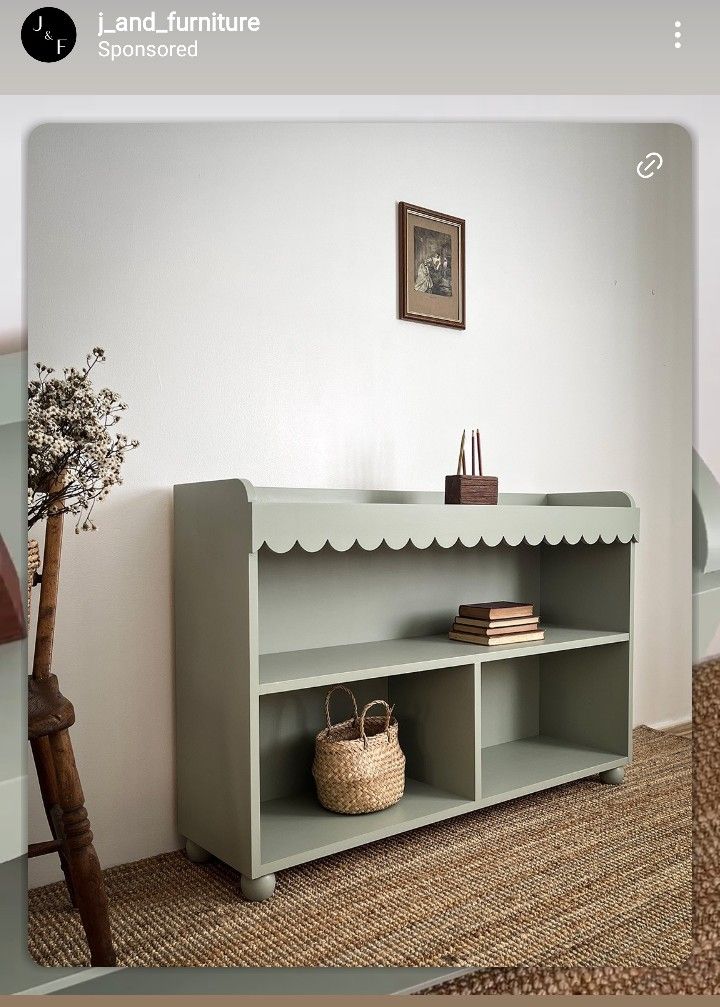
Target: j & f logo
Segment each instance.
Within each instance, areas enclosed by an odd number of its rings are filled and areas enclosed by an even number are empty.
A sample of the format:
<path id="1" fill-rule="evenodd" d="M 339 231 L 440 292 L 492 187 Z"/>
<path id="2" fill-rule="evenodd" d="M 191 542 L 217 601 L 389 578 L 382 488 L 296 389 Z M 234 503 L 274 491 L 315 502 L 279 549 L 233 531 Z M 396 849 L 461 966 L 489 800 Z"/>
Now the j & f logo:
<path id="1" fill-rule="evenodd" d="M 21 41 L 27 53 L 36 60 L 48 63 L 60 61 L 70 54 L 76 42 L 76 28 L 72 19 L 66 12 L 54 7 L 43 7 L 32 12 L 24 21 L 21 31 Z"/>

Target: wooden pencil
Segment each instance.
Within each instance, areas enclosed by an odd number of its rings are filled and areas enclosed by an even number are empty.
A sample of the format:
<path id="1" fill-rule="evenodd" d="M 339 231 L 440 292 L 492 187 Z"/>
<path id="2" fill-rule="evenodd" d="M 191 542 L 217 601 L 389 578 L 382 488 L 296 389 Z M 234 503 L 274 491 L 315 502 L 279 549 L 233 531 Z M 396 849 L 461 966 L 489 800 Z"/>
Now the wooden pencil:
<path id="1" fill-rule="evenodd" d="M 472 457 L 472 467 L 471 471 L 473 477 L 476 473 L 476 447 L 475 430 L 472 430 L 471 433 Z"/>
<path id="2" fill-rule="evenodd" d="M 461 474 L 463 470 L 464 443 L 465 441 L 465 430 L 463 430 L 460 447 L 457 469 L 457 475 Z"/>
<path id="3" fill-rule="evenodd" d="M 479 428 L 475 432 L 475 436 L 477 444 L 478 468 L 478 475 L 482 477 L 482 469 L 481 452 L 480 437 Z"/>

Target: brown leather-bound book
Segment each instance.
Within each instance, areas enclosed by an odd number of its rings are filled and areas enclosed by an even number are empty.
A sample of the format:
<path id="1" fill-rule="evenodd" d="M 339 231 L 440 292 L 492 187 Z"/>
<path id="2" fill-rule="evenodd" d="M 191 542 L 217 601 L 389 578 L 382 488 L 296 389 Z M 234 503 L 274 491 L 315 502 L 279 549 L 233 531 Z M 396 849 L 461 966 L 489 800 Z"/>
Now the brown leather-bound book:
<path id="1" fill-rule="evenodd" d="M 477 635 L 461 633 L 457 633 L 452 630 L 449 634 L 449 638 L 453 640 L 485 646 L 502 645 L 515 643 L 536 641 L 544 639 L 544 631 L 541 630 L 496 637 L 481 637 Z"/>
<path id="2" fill-rule="evenodd" d="M 486 637 L 517 634 L 517 633 L 535 631 L 539 628 L 536 621 L 525 624 L 521 624 L 513 626 L 499 627 L 482 627 L 472 626 L 464 624 L 462 620 L 456 619 L 453 624 L 452 631 L 457 632 L 461 632 L 482 637 Z"/>
<path id="3" fill-rule="evenodd" d="M 501 620 L 484 620 L 458 616 L 455 620 L 456 624 L 475 629 L 498 628 L 531 627 L 536 627 L 539 621 L 539 616 L 525 617 Z"/>
<path id="4" fill-rule="evenodd" d="M 532 604 L 504 601 L 481 603 L 459 605 L 459 616 L 470 617 L 479 619 L 492 620 L 528 616 L 533 616 L 534 608 Z"/>

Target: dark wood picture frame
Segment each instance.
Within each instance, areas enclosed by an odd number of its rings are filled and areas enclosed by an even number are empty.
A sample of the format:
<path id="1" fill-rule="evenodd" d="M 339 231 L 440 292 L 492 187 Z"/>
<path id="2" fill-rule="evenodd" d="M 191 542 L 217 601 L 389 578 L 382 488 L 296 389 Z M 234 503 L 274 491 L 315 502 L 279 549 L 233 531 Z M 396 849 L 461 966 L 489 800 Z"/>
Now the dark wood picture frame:
<path id="1" fill-rule="evenodd" d="M 465 219 L 404 202 L 398 202 L 398 263 L 399 317 L 403 319 L 465 330 L 466 324 L 465 243 Z M 456 231 L 456 254 L 457 262 L 453 272 L 454 280 L 459 286 L 458 292 L 447 305 L 442 304 L 443 311 L 456 304 L 457 310 L 451 318 L 436 314 L 430 310 L 423 310 L 422 300 L 428 299 L 427 309 L 430 307 L 429 298 L 440 301 L 431 291 L 417 293 L 415 247 L 408 240 L 409 216 L 427 220 L 430 227 L 434 222 L 447 229 L 442 233 L 451 235 L 452 230 Z"/>

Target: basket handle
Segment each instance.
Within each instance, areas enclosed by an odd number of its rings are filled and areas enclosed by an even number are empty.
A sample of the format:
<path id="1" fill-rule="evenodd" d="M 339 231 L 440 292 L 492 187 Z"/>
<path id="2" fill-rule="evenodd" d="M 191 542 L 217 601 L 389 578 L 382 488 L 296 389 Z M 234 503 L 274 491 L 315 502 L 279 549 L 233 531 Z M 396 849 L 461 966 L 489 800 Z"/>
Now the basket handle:
<path id="1" fill-rule="evenodd" d="M 387 735 L 388 744 L 390 740 L 389 728 L 394 708 L 394 704 L 392 708 L 385 700 L 377 699 L 366 704 L 361 712 L 359 725 L 360 733 L 360 738 L 362 739 L 364 747 L 367 747 L 367 738 L 365 732 L 365 720 L 368 710 L 374 706 L 381 705 L 386 708 L 386 721 L 384 730 Z"/>
<path id="2" fill-rule="evenodd" d="M 327 731 L 331 731 L 332 725 L 330 711 L 330 698 L 334 692 L 340 690 L 346 692 L 351 698 L 353 706 L 353 719 L 356 724 L 358 720 L 358 713 L 356 700 L 352 691 L 347 687 L 343 685 L 335 685 L 329 689 L 326 696 L 325 703 L 325 710 L 327 727 Z"/>

